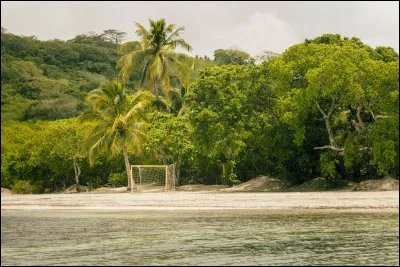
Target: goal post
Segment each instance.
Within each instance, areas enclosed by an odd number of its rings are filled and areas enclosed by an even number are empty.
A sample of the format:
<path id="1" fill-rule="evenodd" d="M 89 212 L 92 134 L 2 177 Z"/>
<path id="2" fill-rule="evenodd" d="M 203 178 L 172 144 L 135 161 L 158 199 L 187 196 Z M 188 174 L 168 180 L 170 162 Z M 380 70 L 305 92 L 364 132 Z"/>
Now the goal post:
<path id="1" fill-rule="evenodd" d="M 176 174 L 175 176 L 175 168 L 174 163 L 170 165 L 131 165 L 131 192 L 134 192 L 134 188 L 138 191 L 158 191 L 165 190 L 165 192 L 171 191 L 175 191 Z"/>

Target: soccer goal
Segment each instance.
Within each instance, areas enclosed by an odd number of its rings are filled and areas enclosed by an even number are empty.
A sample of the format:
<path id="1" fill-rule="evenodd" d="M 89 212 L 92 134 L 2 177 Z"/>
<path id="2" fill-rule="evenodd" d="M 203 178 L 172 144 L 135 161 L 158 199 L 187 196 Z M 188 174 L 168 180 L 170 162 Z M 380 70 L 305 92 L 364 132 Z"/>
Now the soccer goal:
<path id="1" fill-rule="evenodd" d="M 166 192 L 175 190 L 175 184 L 176 180 L 175 169 L 173 164 L 169 165 L 131 165 L 131 172 L 132 176 L 131 185 L 132 183 L 131 190 L 132 193 L 135 189 L 140 192 L 149 192 L 166 191 Z"/>

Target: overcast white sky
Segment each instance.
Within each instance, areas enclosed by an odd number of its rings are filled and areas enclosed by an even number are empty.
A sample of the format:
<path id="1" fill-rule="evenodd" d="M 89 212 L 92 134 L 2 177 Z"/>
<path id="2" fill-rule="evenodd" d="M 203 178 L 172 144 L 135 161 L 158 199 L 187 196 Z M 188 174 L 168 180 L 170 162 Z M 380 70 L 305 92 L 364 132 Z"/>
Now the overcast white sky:
<path id="1" fill-rule="evenodd" d="M 357 36 L 365 43 L 372 46 L 391 46 L 399 53 L 399 1 L 381 1 L 377 2 L 363 1 L 324 2 L 286 1 L 272 1 L 264 2 L 256 1 L 206 2 L 198 1 L 194 2 L 166 1 L 136 1 L 125 2 L 121 1 L 89 2 L 83 1 L 61 2 L 57 1 L 51 2 L 23 2 L 1 1 L 1 26 L 15 34 L 36 36 L 41 40 L 57 39 L 66 40 L 71 39 L 77 35 L 91 31 L 100 33 L 107 29 L 116 29 L 128 33 L 127 40 L 139 40 L 135 34 L 136 29 L 133 22 L 138 22 L 148 28 L 148 18 L 155 19 L 165 18 L 167 23 L 185 27 L 183 37 L 193 48 L 192 55 L 207 55 L 213 58 L 213 52 L 217 49 L 240 48 L 253 56 L 265 50 L 281 53 L 290 46 L 302 42 L 306 38 L 313 38 L 325 33 L 337 33 L 349 37 Z"/>

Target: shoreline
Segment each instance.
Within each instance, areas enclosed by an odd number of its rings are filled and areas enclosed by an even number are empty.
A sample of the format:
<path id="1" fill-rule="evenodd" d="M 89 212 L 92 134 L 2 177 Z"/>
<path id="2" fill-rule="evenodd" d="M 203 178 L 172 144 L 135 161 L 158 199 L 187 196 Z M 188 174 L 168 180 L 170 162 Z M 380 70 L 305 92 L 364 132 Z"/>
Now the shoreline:
<path id="1" fill-rule="evenodd" d="M 206 211 L 231 212 L 275 212 L 286 211 L 290 212 L 303 211 L 311 211 L 320 212 L 324 211 L 337 212 L 399 212 L 399 191 L 356 192 L 267 192 L 263 193 L 231 192 L 227 193 L 197 192 L 140 193 L 95 193 L 62 194 L 18 195 L 1 195 L 1 210 L 52 210 L 117 211 L 123 211 L 186 212 Z"/>

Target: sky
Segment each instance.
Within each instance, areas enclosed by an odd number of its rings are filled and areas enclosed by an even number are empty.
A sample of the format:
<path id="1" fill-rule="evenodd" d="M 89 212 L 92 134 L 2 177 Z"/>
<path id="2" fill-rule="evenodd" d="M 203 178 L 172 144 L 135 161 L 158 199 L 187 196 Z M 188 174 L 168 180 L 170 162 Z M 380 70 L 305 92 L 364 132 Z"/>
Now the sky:
<path id="1" fill-rule="evenodd" d="M 213 58 L 214 50 L 236 48 L 255 56 L 265 51 L 281 53 L 293 45 L 319 36 L 325 33 L 339 34 L 348 37 L 357 37 L 370 46 L 391 46 L 399 53 L 399 1 L 393 1 L 323 1 L 317 2 L 309 1 L 177 1 L 49 1 L 1 1 L 1 25 L 13 34 L 36 37 L 41 40 L 59 39 L 64 40 L 73 39 L 76 35 L 91 32 L 101 33 L 107 29 L 114 29 L 128 33 L 126 41 L 137 41 L 135 21 L 149 29 L 148 19 L 165 19 L 167 24 L 174 24 L 185 27 L 182 37 L 193 47 L 191 55 L 208 56 Z"/>

